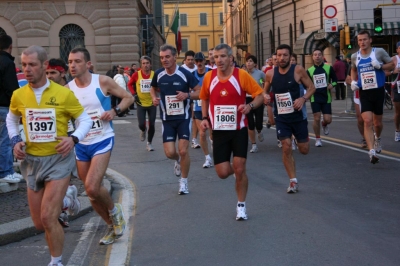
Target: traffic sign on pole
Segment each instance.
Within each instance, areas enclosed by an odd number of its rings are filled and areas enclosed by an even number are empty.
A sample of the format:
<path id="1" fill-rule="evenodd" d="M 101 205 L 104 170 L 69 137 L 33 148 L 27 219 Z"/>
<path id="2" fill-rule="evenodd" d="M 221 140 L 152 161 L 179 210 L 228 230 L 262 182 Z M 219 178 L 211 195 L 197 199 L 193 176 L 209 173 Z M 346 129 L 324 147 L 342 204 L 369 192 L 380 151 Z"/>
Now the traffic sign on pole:
<path id="1" fill-rule="evenodd" d="M 338 32 L 338 19 L 334 18 L 332 19 L 325 19 L 324 22 L 324 26 L 325 32 Z"/>

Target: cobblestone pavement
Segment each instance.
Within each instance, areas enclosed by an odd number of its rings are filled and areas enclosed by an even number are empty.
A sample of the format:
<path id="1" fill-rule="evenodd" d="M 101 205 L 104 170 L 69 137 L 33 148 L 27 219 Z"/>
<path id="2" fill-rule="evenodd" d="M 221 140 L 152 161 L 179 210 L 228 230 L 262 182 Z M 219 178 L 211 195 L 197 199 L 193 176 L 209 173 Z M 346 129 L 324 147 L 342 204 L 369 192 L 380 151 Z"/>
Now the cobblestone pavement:
<path id="1" fill-rule="evenodd" d="M 0 209 L 2 214 L 0 216 L 0 225 L 28 217 L 30 217 L 30 215 L 26 192 L 27 188 L 25 182 L 20 182 L 17 190 L 6 193 L 0 194 Z M 80 180 L 76 178 L 71 178 L 71 184 L 74 184 L 78 189 L 78 195 L 84 192 L 83 184 Z"/>

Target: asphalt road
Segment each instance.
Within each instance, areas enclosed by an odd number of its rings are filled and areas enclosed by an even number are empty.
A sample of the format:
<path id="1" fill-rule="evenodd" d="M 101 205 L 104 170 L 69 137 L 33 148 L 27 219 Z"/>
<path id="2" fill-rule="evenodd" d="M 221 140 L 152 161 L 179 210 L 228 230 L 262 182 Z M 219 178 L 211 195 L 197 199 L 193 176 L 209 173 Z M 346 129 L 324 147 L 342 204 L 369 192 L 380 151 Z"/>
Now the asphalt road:
<path id="1" fill-rule="evenodd" d="M 63 260 L 66 265 L 269 265 L 397 265 L 400 258 L 400 207 L 399 182 L 400 143 L 393 142 L 393 118 L 385 114 L 383 138 L 384 150 L 378 164 L 372 165 L 365 150 L 357 148 L 360 138 L 356 130 L 355 117 L 345 114 L 339 114 L 334 117 L 330 130 L 329 140 L 323 140 L 323 147 L 317 149 L 312 138 L 310 152 L 306 157 L 295 150 L 295 156 L 300 192 L 295 194 L 287 194 L 288 178 L 281 160 L 281 151 L 276 145 L 275 130 L 264 129 L 265 141 L 259 145 L 259 153 L 248 154 L 247 171 L 249 178 L 249 189 L 246 202 L 249 219 L 238 223 L 235 219 L 236 196 L 234 189 L 234 179 L 220 180 L 216 175 L 214 168 L 203 169 L 204 157 L 200 149 L 190 151 L 192 164 L 189 176 L 189 195 L 178 196 L 178 179 L 173 173 L 173 162 L 166 158 L 162 149 L 161 132 L 161 123 L 156 123 L 156 133 L 153 143 L 155 152 L 146 152 L 144 142 L 140 142 L 136 116 L 129 116 L 115 123 L 116 142 L 109 168 L 113 169 L 133 182 L 134 209 L 128 213 L 130 226 L 128 260 L 122 264 L 115 263 L 110 259 L 113 245 L 105 247 L 97 244 L 105 229 L 105 225 L 92 213 L 73 221 L 70 228 L 66 230 L 66 245 Z M 19 242 L 0 247 L 0 254 L 4 265 L 33 265 L 47 265 L 49 257 L 43 234 Z M 75 248 L 88 228 L 91 240 L 81 252 L 81 264 L 71 264 L 71 258 L 77 256 Z M 118 182 L 113 182 L 113 197 L 115 201 L 123 201 L 121 194 L 123 190 Z M 308 128 L 312 132 L 311 120 Z"/>

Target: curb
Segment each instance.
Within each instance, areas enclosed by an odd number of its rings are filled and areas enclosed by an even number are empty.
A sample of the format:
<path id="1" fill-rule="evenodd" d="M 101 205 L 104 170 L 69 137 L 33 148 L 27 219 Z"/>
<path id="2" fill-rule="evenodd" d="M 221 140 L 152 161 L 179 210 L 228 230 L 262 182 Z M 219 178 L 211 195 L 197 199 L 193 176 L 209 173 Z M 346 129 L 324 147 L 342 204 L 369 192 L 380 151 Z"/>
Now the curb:
<path id="1" fill-rule="evenodd" d="M 20 219 L 15 221 L 0 225 L 0 246 L 19 241 L 26 238 L 42 233 L 44 231 L 40 231 L 35 228 L 33 223 L 31 217 Z M 90 201 L 87 196 L 78 196 L 81 203 L 81 209 L 77 216 L 69 216 L 69 220 L 70 222 L 86 214 L 91 211 L 92 211 L 92 207 Z M 111 184 L 109 180 L 105 177 L 103 180 L 103 184 L 111 194 Z"/>

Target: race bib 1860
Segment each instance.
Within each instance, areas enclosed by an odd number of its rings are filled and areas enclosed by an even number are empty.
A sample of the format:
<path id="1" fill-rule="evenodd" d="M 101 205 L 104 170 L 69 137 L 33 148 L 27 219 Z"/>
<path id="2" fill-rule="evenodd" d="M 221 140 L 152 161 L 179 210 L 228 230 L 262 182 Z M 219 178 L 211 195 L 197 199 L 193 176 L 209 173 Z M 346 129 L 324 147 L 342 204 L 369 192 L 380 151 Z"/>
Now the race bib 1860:
<path id="1" fill-rule="evenodd" d="M 51 142 L 56 141 L 57 133 L 56 120 L 56 116 L 55 109 L 53 108 L 39 109 L 27 108 L 25 112 L 26 120 L 27 136 L 30 142 Z"/>
<path id="2" fill-rule="evenodd" d="M 151 79 L 142 79 L 140 80 L 140 84 L 141 92 L 144 93 L 150 93 L 151 83 Z"/>
<path id="3" fill-rule="evenodd" d="M 178 100 L 176 96 L 166 95 L 165 97 L 166 105 L 166 109 L 167 115 L 179 115 L 184 114 L 184 105 L 183 101 Z"/>
<path id="4" fill-rule="evenodd" d="M 213 129 L 216 130 L 236 130 L 237 126 L 237 106 L 235 105 L 216 105 L 214 106 L 214 110 Z"/>

